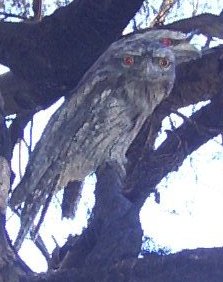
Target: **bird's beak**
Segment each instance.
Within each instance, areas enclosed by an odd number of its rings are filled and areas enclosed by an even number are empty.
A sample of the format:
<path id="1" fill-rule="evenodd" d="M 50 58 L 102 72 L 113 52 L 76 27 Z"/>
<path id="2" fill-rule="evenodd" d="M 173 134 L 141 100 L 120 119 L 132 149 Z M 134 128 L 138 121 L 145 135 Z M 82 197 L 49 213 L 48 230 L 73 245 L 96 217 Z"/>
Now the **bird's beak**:
<path id="1" fill-rule="evenodd" d="M 172 47 L 170 48 L 172 48 L 175 55 L 176 63 L 176 65 L 193 60 L 199 59 L 201 56 L 201 51 L 196 48 L 196 47 L 185 40 L 186 41 L 181 42 L 178 44 Z"/>

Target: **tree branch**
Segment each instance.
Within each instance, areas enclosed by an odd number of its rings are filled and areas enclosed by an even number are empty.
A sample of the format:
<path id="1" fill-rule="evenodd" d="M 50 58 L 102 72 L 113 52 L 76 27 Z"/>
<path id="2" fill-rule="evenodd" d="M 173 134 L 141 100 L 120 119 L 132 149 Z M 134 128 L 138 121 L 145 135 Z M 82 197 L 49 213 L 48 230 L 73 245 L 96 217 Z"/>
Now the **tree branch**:
<path id="1" fill-rule="evenodd" d="M 70 90 L 74 88 L 88 68 L 92 65 L 103 51 L 114 41 L 121 36 L 121 32 L 139 8 L 143 1 L 137 0 L 130 2 L 126 0 L 120 4 L 115 1 L 105 1 L 99 0 L 89 5 L 88 1 L 86 0 L 80 3 L 75 1 L 66 7 L 57 10 L 52 16 L 44 18 L 42 22 L 34 24 L 26 23 L 0 23 L 0 32 L 2 43 L 0 50 L 0 61 L 9 66 L 19 81 L 19 85 L 17 90 L 12 90 L 17 83 L 10 84 L 10 78 L 4 77 L 5 83 L 10 86 L 9 90 L 2 93 L 5 101 L 9 101 L 6 105 L 5 109 L 8 114 L 34 108 L 38 105 L 44 108 L 50 105 L 63 95 L 69 95 Z M 206 14 L 191 18 L 165 26 L 167 28 L 190 32 L 201 27 L 201 31 L 212 36 L 222 36 L 222 16 L 215 16 L 210 14 Z M 207 61 L 207 68 L 209 63 L 213 65 L 212 61 Z M 208 71 L 205 76 L 204 81 L 210 72 Z M 69 45 L 64 43 L 69 42 Z"/>
<path id="2" fill-rule="evenodd" d="M 0 29 L 1 44 L 0 51 L 0 62 L 10 68 L 17 77 L 22 79 L 36 91 L 30 91 L 24 100 L 22 95 L 20 100 L 26 104 L 30 105 L 30 101 L 34 102 L 32 108 L 38 105 L 45 108 L 50 105 L 63 95 L 69 95 L 69 91 L 75 87 L 83 75 L 109 45 L 114 41 L 121 36 L 122 31 L 140 7 L 143 1 L 137 0 L 117 2 L 117 0 L 102 0 L 92 1 L 87 0 L 83 1 L 74 1 L 67 6 L 59 9 L 52 15 L 44 18 L 40 23 L 16 23 L 0 22 Z M 19 101 L 21 97 L 17 95 Z"/>
<path id="3" fill-rule="evenodd" d="M 125 259 L 112 265 L 107 271 L 104 280 L 100 280 L 100 272 L 98 275 L 94 275 L 91 271 L 89 267 L 85 267 L 80 270 L 74 268 L 68 271 L 61 271 L 45 274 L 41 274 L 37 276 L 32 276 L 28 275 L 22 279 L 23 282 L 41 282 L 45 281 L 52 282 L 61 282 L 59 281 L 73 282 L 75 276 L 75 281 L 130 281 L 139 282 L 143 281 L 154 282 L 176 282 L 180 281 L 189 282 L 197 282 L 212 281 L 221 282 L 223 275 L 222 269 L 223 269 L 222 257 L 223 252 L 222 248 L 206 249 L 201 248 L 194 250 L 187 250 L 174 254 L 166 256 L 161 256 L 154 254 L 149 255 L 141 259 Z"/>
<path id="4" fill-rule="evenodd" d="M 180 127 L 174 131 L 169 133 L 168 138 L 160 146 L 156 151 L 147 151 L 142 158 L 137 164 L 131 173 L 129 173 L 126 183 L 126 187 L 125 192 L 126 196 L 134 201 L 143 201 L 148 196 L 150 192 L 153 192 L 155 187 L 169 172 L 176 171 L 181 165 L 185 158 L 207 141 L 221 133 L 223 129 L 223 95 L 221 94 L 213 98 L 211 103 L 204 107 L 193 115 L 191 118 L 191 122 L 186 122 Z"/>
<path id="5" fill-rule="evenodd" d="M 167 29 L 171 29 L 181 31 L 187 33 L 197 30 L 197 34 L 201 33 L 209 37 L 217 37 L 222 39 L 223 37 L 223 16 L 222 12 L 219 16 L 207 13 L 205 13 L 194 17 L 180 20 L 176 22 L 174 22 L 165 26 Z"/>
<path id="6" fill-rule="evenodd" d="M 203 101 L 208 100 L 217 95 L 222 88 L 223 82 L 223 46 L 219 46 L 219 47 L 211 49 L 207 52 L 204 53 L 201 59 L 177 66 L 176 73 L 176 78 L 174 87 L 169 97 L 158 106 L 151 117 L 147 120 L 136 138 L 130 147 L 127 154 L 128 158 L 127 170 L 130 175 L 136 164 L 136 160 L 140 161 L 145 153 L 149 151 L 153 151 L 153 145 L 160 129 L 161 128 L 162 120 L 172 112 L 177 110 L 178 108 L 183 107 Z M 163 176 L 159 179 L 161 180 Z"/>

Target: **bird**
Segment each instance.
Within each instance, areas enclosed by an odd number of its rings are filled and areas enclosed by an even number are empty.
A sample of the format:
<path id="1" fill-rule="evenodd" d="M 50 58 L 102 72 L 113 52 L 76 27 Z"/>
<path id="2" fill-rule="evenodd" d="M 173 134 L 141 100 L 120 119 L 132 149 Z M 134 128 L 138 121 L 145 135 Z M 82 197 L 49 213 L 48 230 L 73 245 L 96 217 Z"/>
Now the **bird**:
<path id="1" fill-rule="evenodd" d="M 64 188 L 72 181 L 83 181 L 86 176 L 95 171 L 103 163 L 109 161 L 115 161 L 125 175 L 126 152 L 147 118 L 152 115 L 154 110 L 171 92 L 175 79 L 175 71 L 176 65 L 200 57 L 199 51 L 187 41 L 187 35 L 180 32 L 165 30 L 152 30 L 126 36 L 113 43 L 99 58 L 83 77 L 76 88 L 72 91 L 72 95 L 52 116 L 33 152 L 30 157 L 24 176 L 12 194 L 9 204 L 14 209 L 24 202 L 22 214 L 36 215 L 40 207 L 44 202 L 49 194 Z"/>

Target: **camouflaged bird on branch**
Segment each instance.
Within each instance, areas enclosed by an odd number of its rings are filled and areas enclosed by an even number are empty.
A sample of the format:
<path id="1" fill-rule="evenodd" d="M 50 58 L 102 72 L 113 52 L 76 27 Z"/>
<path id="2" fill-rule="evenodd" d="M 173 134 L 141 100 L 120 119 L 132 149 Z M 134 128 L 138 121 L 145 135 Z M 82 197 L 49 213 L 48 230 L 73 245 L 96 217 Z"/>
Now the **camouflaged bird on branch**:
<path id="1" fill-rule="evenodd" d="M 153 30 L 128 36 L 112 44 L 108 49 L 88 71 L 74 91 L 73 96 L 60 107 L 51 118 L 31 157 L 24 176 L 12 195 L 10 205 L 14 209 L 24 202 L 24 206 L 21 210 L 21 227 L 18 237 L 21 241 L 29 230 L 35 217 L 41 206 L 45 204 L 48 196 L 67 186 L 71 182 L 76 180 L 83 181 L 85 177 L 96 170 L 98 166 L 106 162 L 113 161 L 117 163 L 123 176 L 125 175 L 126 152 L 147 118 L 152 114 L 154 110 L 171 92 L 175 78 L 175 66 L 182 62 L 197 58 L 199 53 L 188 41 L 184 33 L 165 30 Z M 18 249 L 20 244 L 16 244 Z"/>

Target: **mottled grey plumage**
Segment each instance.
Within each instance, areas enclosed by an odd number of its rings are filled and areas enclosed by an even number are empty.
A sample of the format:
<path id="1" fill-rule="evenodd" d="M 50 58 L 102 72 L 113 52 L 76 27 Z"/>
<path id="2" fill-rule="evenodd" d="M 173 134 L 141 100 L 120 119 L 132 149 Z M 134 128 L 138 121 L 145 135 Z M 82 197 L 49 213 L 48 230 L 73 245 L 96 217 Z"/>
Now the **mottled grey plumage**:
<path id="1" fill-rule="evenodd" d="M 183 33 L 164 30 L 159 30 L 130 36 L 112 44 L 108 50 L 103 54 L 82 79 L 70 100 L 65 102 L 59 110 L 53 115 L 31 157 L 25 175 L 13 194 L 10 203 L 13 208 L 22 202 L 26 203 L 24 209 L 34 213 L 45 199 L 46 195 L 52 191 L 66 187 L 69 181 L 82 180 L 90 173 L 96 170 L 99 165 L 107 160 L 115 160 L 124 168 L 125 156 L 126 152 L 147 117 L 151 115 L 157 105 L 168 96 L 173 86 L 175 75 L 175 65 L 180 62 L 189 60 L 198 56 L 197 50 L 185 41 L 186 37 Z M 168 38 L 173 41 L 162 41 L 163 38 Z"/>

